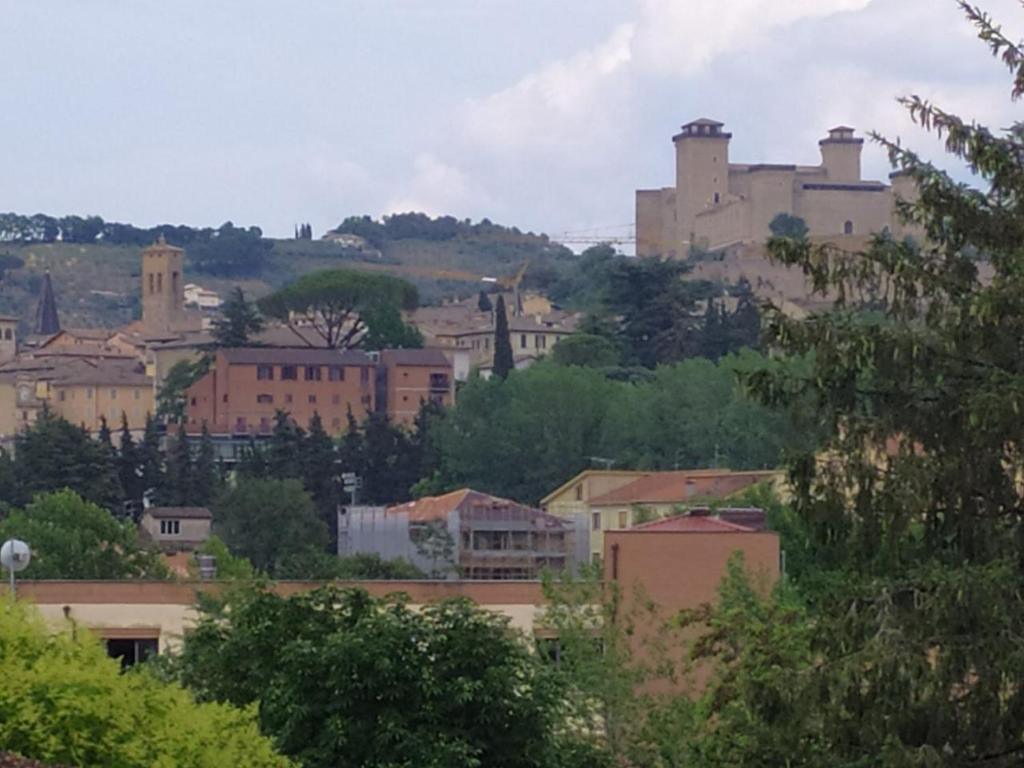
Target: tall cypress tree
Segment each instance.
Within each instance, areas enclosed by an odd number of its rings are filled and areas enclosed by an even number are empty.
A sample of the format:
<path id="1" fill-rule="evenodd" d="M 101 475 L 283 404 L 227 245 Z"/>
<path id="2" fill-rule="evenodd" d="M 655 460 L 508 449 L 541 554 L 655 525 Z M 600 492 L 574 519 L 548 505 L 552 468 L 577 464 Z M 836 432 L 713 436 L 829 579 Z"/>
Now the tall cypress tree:
<path id="1" fill-rule="evenodd" d="M 305 438 L 305 431 L 296 424 L 287 412 L 279 409 L 275 415 L 275 425 L 265 453 L 268 474 L 273 477 L 282 479 L 303 477 L 303 446 Z"/>
<path id="2" fill-rule="evenodd" d="M 142 473 L 140 448 L 136 445 L 129 428 L 126 414 L 122 411 L 122 423 L 120 433 L 120 448 L 117 454 L 117 470 L 122 489 L 125 497 L 126 506 L 131 512 L 133 519 L 137 519 L 142 510 L 143 502 L 143 495 L 145 490 Z"/>
<path id="3" fill-rule="evenodd" d="M 303 445 L 302 464 L 304 485 L 316 504 L 321 518 L 331 531 L 332 546 L 336 543 L 337 531 L 337 518 L 336 509 L 341 500 L 341 492 L 338 473 L 338 455 L 333 442 L 325 430 L 319 413 L 315 412 L 310 422 L 309 429 Z"/>
<path id="4" fill-rule="evenodd" d="M 192 496 L 192 485 L 193 469 L 191 452 L 183 425 L 179 424 L 177 432 L 173 440 L 169 441 L 166 454 L 166 468 L 164 490 L 161 495 L 163 504 L 170 506 L 184 506 L 189 504 Z"/>
<path id="5" fill-rule="evenodd" d="M 138 447 L 138 462 L 141 474 L 142 497 L 160 495 L 164 487 L 164 462 L 160 447 L 160 441 L 159 426 L 156 420 L 151 414 L 147 414 L 143 438 Z"/>
<path id="6" fill-rule="evenodd" d="M 189 494 L 189 503 L 198 506 L 210 506 L 216 494 L 218 485 L 218 469 L 215 452 L 211 436 L 207 427 L 204 422 L 197 454 L 193 466 Z"/>
<path id="7" fill-rule="evenodd" d="M 503 296 L 499 295 L 496 305 L 495 316 L 494 356 L 492 372 L 494 376 L 503 379 L 507 378 L 508 374 L 514 369 L 515 365 L 505 305 Z"/>

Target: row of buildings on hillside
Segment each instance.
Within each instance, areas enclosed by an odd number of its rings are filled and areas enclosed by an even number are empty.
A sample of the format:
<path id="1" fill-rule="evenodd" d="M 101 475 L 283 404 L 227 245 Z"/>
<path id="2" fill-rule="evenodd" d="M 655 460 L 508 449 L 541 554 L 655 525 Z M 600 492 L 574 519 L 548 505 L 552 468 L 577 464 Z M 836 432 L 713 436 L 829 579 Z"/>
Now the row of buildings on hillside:
<path id="1" fill-rule="evenodd" d="M 546 618 L 547 597 L 540 579 L 543 572 L 574 572 L 591 560 L 606 584 L 620 585 L 620 616 L 644 615 L 629 634 L 641 655 L 663 622 L 682 611 L 713 600 L 731 557 L 739 551 L 756 587 L 768 590 L 781 575 L 783 559 L 777 534 L 767 530 L 762 509 L 729 506 L 729 496 L 756 483 L 779 481 L 778 474 L 708 470 L 688 472 L 615 473 L 586 471 L 569 481 L 547 497 L 547 511 L 466 489 L 387 508 L 350 508 L 339 515 L 339 554 L 376 553 L 385 558 L 405 557 L 427 575 L 423 580 L 353 583 L 377 596 L 402 592 L 414 606 L 461 595 L 507 618 L 512 626 L 550 653 L 558 648 L 557 626 Z M 141 518 L 140 537 L 163 552 L 180 579 L 172 582 L 21 582 L 18 595 L 31 600 L 55 627 L 69 620 L 98 634 L 111 654 L 127 667 L 154 654 L 175 649 L 196 618 L 196 595 L 216 586 L 216 564 L 211 557 L 193 554 L 211 533 L 212 515 L 204 508 L 148 508 Z M 312 582 L 279 582 L 274 588 L 289 594 L 319 586 Z M 615 509 L 604 523 L 614 493 L 614 505 L 627 505 L 633 518 L 621 518 Z"/>
<path id="2" fill-rule="evenodd" d="M 607 532 L 632 529 L 737 532 L 765 530 L 766 521 L 762 509 L 728 506 L 728 498 L 757 484 L 781 485 L 783 476 L 777 471 L 735 471 L 724 469 L 660 472 L 583 471 L 547 496 L 538 508 L 468 489 L 388 507 L 349 507 L 338 510 L 338 556 L 372 552 L 386 559 L 401 558 L 438 577 L 480 579 L 537 579 L 544 570 L 575 571 L 584 563 L 601 561 Z"/>
<path id="3" fill-rule="evenodd" d="M 141 252 L 142 318 L 120 328 L 61 328 L 55 293 L 48 273 L 44 279 L 33 333 L 19 340 L 19 317 L 0 317 L 0 444 L 9 444 L 18 432 L 32 425 L 45 408 L 95 434 L 104 421 L 114 429 L 124 420 L 132 432 L 141 433 L 148 416 L 156 413 L 158 391 L 174 365 L 208 356 L 212 365 L 185 393 L 186 431 L 197 435 L 206 426 L 221 446 L 222 457 L 229 461 L 248 440 L 269 434 L 276 412 L 285 410 L 302 427 L 318 412 L 326 431 L 336 435 L 345 430 L 349 409 L 358 420 L 371 413 L 385 414 L 393 423 L 411 424 L 423 402 L 452 405 L 455 394 L 455 363 L 460 353 L 454 349 L 384 350 L 378 353 L 330 349 L 309 329 L 293 325 L 271 326 L 253 340 L 256 346 L 234 349 L 213 349 L 214 338 L 199 312 L 186 306 L 183 251 L 161 240 Z"/>

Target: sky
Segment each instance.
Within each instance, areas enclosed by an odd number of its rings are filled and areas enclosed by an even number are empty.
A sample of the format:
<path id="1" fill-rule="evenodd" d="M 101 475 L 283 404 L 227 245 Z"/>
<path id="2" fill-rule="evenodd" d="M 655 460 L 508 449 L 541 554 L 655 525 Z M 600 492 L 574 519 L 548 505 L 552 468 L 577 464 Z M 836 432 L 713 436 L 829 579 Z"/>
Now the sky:
<path id="1" fill-rule="evenodd" d="M 672 135 L 682 123 L 701 116 L 719 119 L 733 135 L 729 158 L 735 162 L 819 162 L 817 142 L 834 124 L 876 130 L 941 161 L 941 144 L 913 125 L 895 97 L 912 93 L 998 129 L 1018 119 L 1019 107 L 1009 100 L 1010 79 L 949 0 L 281 0 L 0 0 L 0 136 L 3 140 L 0 211 L 92 214 L 145 227 L 161 223 L 258 225 L 270 236 L 291 236 L 295 222 L 310 222 L 318 235 L 353 214 L 379 215 L 411 210 L 493 221 L 531 231 L 625 236 L 633 222 L 634 190 L 673 184 Z M 976 0 L 1018 38 L 1024 31 L 1024 9 L 1017 0 Z M 884 179 L 889 169 L 879 146 L 864 146 L 864 177 Z"/>

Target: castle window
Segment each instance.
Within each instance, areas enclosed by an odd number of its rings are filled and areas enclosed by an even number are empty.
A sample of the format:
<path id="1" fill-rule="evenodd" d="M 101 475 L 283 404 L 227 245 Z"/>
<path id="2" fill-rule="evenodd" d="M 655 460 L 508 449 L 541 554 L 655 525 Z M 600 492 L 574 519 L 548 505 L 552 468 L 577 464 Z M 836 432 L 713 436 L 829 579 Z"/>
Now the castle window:
<path id="1" fill-rule="evenodd" d="M 157 273 L 156 276 L 157 292 L 162 293 L 162 277 L 163 277 L 162 273 Z"/>
<path id="2" fill-rule="evenodd" d="M 844 225 L 844 234 L 849 235 L 853 234 L 854 229 L 853 222 L 849 220 L 847 220 Z"/>
<path id="3" fill-rule="evenodd" d="M 716 192 L 713 195 L 713 202 L 717 205 L 720 201 L 720 193 Z"/>
<path id="4" fill-rule="evenodd" d="M 153 294 L 155 290 L 154 283 L 155 277 L 153 273 L 148 274 L 148 293 Z"/>

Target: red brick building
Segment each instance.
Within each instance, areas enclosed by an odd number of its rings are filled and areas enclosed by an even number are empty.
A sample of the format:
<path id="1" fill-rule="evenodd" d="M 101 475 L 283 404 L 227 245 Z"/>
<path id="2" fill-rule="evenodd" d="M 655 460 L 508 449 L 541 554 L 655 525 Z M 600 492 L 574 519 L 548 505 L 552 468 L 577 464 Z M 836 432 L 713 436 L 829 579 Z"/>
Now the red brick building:
<path id="1" fill-rule="evenodd" d="M 307 427 L 315 412 L 319 414 L 326 432 L 336 435 L 346 430 L 348 409 L 359 422 L 372 412 L 386 413 L 393 422 L 410 424 L 423 401 L 432 400 L 446 406 L 453 402 L 454 390 L 451 364 L 436 350 L 392 350 L 373 357 L 363 351 L 316 348 L 249 347 L 217 350 L 210 371 L 191 386 L 186 394 L 186 429 L 191 435 L 201 431 L 204 423 L 213 434 L 258 435 L 271 432 L 277 411 L 286 411 L 299 426 Z"/>

